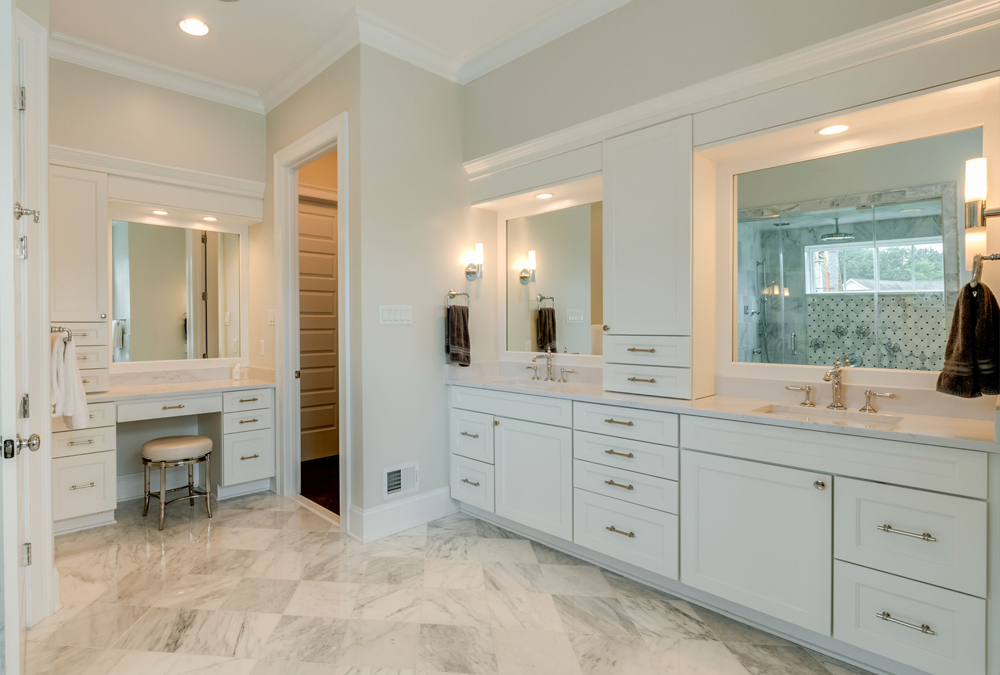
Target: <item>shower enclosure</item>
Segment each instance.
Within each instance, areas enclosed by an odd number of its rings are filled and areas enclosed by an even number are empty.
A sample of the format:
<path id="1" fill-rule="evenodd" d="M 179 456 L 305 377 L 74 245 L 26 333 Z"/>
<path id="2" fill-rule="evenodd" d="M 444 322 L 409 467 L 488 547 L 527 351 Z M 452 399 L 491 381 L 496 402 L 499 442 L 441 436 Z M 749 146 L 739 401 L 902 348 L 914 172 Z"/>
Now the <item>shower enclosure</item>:
<path id="1" fill-rule="evenodd" d="M 917 370 L 940 370 L 959 283 L 955 183 L 833 198 L 804 203 L 741 210 L 738 215 L 737 244 L 737 359 L 742 362 L 830 365 L 837 358 L 847 358 L 849 366 Z"/>

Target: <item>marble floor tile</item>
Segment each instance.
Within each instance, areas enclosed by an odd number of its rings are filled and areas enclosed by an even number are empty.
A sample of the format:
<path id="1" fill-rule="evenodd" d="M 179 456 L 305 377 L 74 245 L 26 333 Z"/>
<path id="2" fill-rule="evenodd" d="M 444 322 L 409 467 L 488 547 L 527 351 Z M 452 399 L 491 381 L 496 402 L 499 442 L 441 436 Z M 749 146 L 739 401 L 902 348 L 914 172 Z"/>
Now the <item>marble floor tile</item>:
<path id="1" fill-rule="evenodd" d="M 545 632 L 538 630 L 511 630 L 494 628 L 493 635 L 499 675 L 582 675 L 577 659 L 566 634 Z"/>
<path id="2" fill-rule="evenodd" d="M 257 658 L 281 619 L 279 615 L 233 612 L 159 608 L 152 608 L 129 630 L 116 646 L 120 649 L 195 654 L 241 658 Z"/>
<path id="3" fill-rule="evenodd" d="M 699 607 L 694 611 L 720 640 L 727 643 L 740 643 L 792 647 L 793 643 L 712 611 Z"/>
<path id="4" fill-rule="evenodd" d="M 544 583 L 540 565 L 531 564 L 484 562 L 482 564 L 485 586 L 489 590 L 509 593 L 528 592 L 545 592 Z"/>
<path id="5" fill-rule="evenodd" d="M 109 665 L 99 673 L 90 671 L 85 675 L 250 675 L 255 665 L 255 661 L 251 659 L 238 659 L 223 657 L 186 654 L 167 654 L 155 652 L 108 650 Z"/>
<path id="6" fill-rule="evenodd" d="M 261 555 L 261 551 L 245 550 L 223 550 L 202 551 L 202 558 L 187 571 L 190 574 L 223 576 L 244 577 Z"/>
<path id="7" fill-rule="evenodd" d="M 638 636 L 639 632 L 619 600 L 615 598 L 553 595 L 553 600 L 566 631 L 570 633 L 608 635 L 621 635 Z"/>
<path id="8" fill-rule="evenodd" d="M 295 581 L 251 578 L 243 578 L 222 604 L 220 609 L 230 611 L 282 614 L 294 595 L 299 582 Z"/>
<path id="9" fill-rule="evenodd" d="M 597 635 L 570 635 L 569 639 L 575 653 L 583 675 L 615 675 L 619 673 L 631 675 L 662 675 L 663 671 L 660 663 L 641 637 L 632 637 Z"/>
<path id="10" fill-rule="evenodd" d="M 366 567 L 370 558 L 364 551 L 363 547 L 352 540 L 342 540 L 323 545 L 307 566 L 302 575 L 303 580 L 320 581 L 336 581 L 359 582 L 363 579 Z"/>
<path id="11" fill-rule="evenodd" d="M 228 549 L 258 551 L 267 550 L 269 545 L 278 536 L 278 531 L 274 529 L 216 526 L 212 526 L 208 532 L 205 543 L 209 547 L 216 549 Z"/>
<path id="12" fill-rule="evenodd" d="M 397 557 L 374 557 L 369 559 L 362 581 L 366 584 L 377 584 L 400 585 L 422 584 L 423 580 L 424 560 L 415 558 Z"/>
<path id="13" fill-rule="evenodd" d="M 416 529 L 393 535 L 366 545 L 367 553 L 372 556 L 383 557 L 395 557 L 424 558 L 426 554 L 427 537 L 425 528 L 416 528 Z"/>
<path id="14" fill-rule="evenodd" d="M 118 557 L 129 556 L 127 564 L 133 566 L 133 570 L 150 574 L 155 573 L 163 575 L 175 574 L 180 575 L 186 574 L 199 562 L 205 559 L 204 551 L 194 548 L 175 547 L 148 543 L 130 545 L 121 549 Z"/>
<path id="15" fill-rule="evenodd" d="M 644 598 L 653 597 L 657 597 L 668 600 L 677 600 L 678 598 L 612 572 L 602 569 L 601 571 L 606 580 L 613 590 L 615 596 L 620 598 L 629 597 Z"/>
<path id="16" fill-rule="evenodd" d="M 28 646 L 25 658 L 25 675 L 63 675 L 67 673 L 82 673 L 96 663 L 103 653 L 104 649 L 34 643 Z"/>
<path id="17" fill-rule="evenodd" d="M 120 543 L 116 538 L 115 525 L 108 525 L 100 527 L 57 536 L 54 541 L 56 558 L 64 558 L 109 547 Z"/>
<path id="18" fill-rule="evenodd" d="M 59 630 L 54 632 L 46 639 L 46 643 L 67 646 L 102 648 L 109 648 L 147 612 L 148 608 L 123 605 L 92 603 L 60 626 Z"/>
<path id="19" fill-rule="evenodd" d="M 501 593 L 494 591 L 487 591 L 487 600 L 491 614 L 491 621 L 494 628 L 541 631 L 560 633 L 565 632 L 560 616 L 551 595 L 546 593 Z"/>
<path id="20" fill-rule="evenodd" d="M 415 671 L 390 668 L 370 668 L 350 666 L 333 666 L 325 664 L 284 662 L 268 660 L 258 660 L 251 675 L 417 675 Z"/>
<path id="21" fill-rule="evenodd" d="M 85 607 L 106 593 L 115 582 L 115 578 L 109 578 L 102 570 L 71 569 L 67 570 L 59 570 L 60 576 L 59 593 L 61 606 L 69 608 L 75 607 L 80 608 Z"/>
<path id="22" fill-rule="evenodd" d="M 582 566 L 541 564 L 541 568 L 544 588 L 547 592 L 557 595 L 574 595 L 602 597 L 614 597 L 614 592 L 598 568 Z"/>
<path id="23" fill-rule="evenodd" d="M 314 553 L 305 553 L 264 551 L 246 572 L 245 577 L 295 580 L 301 580 L 310 560 L 314 557 Z"/>
<path id="24" fill-rule="evenodd" d="M 573 565 L 595 567 L 587 562 L 537 542 L 530 541 L 532 548 L 539 563 L 543 564 L 562 565 Z"/>
<path id="25" fill-rule="evenodd" d="M 111 583 L 108 590 L 103 595 L 96 599 L 96 603 L 142 606 L 152 606 L 161 595 L 168 592 L 182 577 L 178 575 L 163 575 L 138 572 L 132 572 L 116 581 Z"/>
<path id="26" fill-rule="evenodd" d="M 812 650 L 806 649 L 809 654 L 818 661 L 833 675 L 872 675 L 871 672 L 846 663 L 834 658 Z"/>
<path id="27" fill-rule="evenodd" d="M 315 555 L 319 551 L 327 537 L 327 533 L 293 529 L 287 529 L 279 532 L 269 544 L 266 550 L 274 552 L 294 552 Z"/>
<path id="28" fill-rule="evenodd" d="M 498 671 L 497 662 L 491 630 L 465 626 L 454 626 L 427 624 L 421 624 L 420 631 L 418 669 L 469 675 L 495 675 Z"/>
<path id="29" fill-rule="evenodd" d="M 267 509 L 269 510 L 254 510 L 250 511 L 244 516 L 232 524 L 233 527 L 240 528 L 254 528 L 277 529 L 283 528 L 296 513 L 296 512 Z"/>
<path id="30" fill-rule="evenodd" d="M 472 626 L 487 628 L 491 626 L 491 614 L 485 590 L 424 589 L 420 617 L 421 623 L 430 624 Z"/>
<path id="31" fill-rule="evenodd" d="M 688 640 L 717 640 L 716 636 L 688 603 L 681 601 L 670 601 L 655 597 L 648 598 L 622 598 L 621 602 L 626 612 L 633 621 L 641 635 Z"/>
<path id="32" fill-rule="evenodd" d="M 526 540 L 479 538 L 477 542 L 477 548 L 478 558 L 484 562 L 502 562 L 527 564 L 538 562 L 530 543 Z"/>
<path id="33" fill-rule="evenodd" d="M 522 536 L 500 527 L 486 522 L 476 520 L 477 535 L 481 538 L 494 539 L 501 539 L 524 540 Z"/>
<path id="34" fill-rule="evenodd" d="M 164 608 L 214 610 L 219 608 L 241 581 L 238 577 L 209 576 L 205 575 L 189 575 L 184 576 L 166 592 L 162 593 L 154 603 L 154 606 Z"/>
<path id="35" fill-rule="evenodd" d="M 645 637 L 645 642 L 652 652 L 662 675 L 749 675 L 747 671 L 724 643 L 712 640 L 692 640 L 656 637 Z"/>
<path id="36" fill-rule="evenodd" d="M 477 538 L 445 534 L 431 534 L 427 536 L 426 550 L 426 558 L 433 559 L 443 559 L 455 561 L 478 560 Z"/>
<path id="37" fill-rule="evenodd" d="M 334 664 L 341 657 L 342 645 L 349 623 L 343 620 L 317 617 L 283 616 L 268 640 L 261 656 L 266 659 Z"/>
<path id="38" fill-rule="evenodd" d="M 302 581 L 298 586 L 291 600 L 284 610 L 285 615 L 311 616 L 315 617 L 345 619 L 351 618 L 361 588 L 359 584 L 343 582 L 324 582 Z"/>
<path id="39" fill-rule="evenodd" d="M 829 671 L 803 648 L 796 646 L 791 647 L 744 643 L 726 643 L 727 647 L 751 675 L 831 675 Z"/>
<path id="40" fill-rule="evenodd" d="M 427 532 L 428 536 L 448 535 L 452 536 L 475 537 L 479 536 L 475 519 L 464 514 L 458 513 L 432 522 L 427 524 Z"/>
<path id="41" fill-rule="evenodd" d="M 26 631 L 26 640 L 32 642 L 43 642 L 62 626 L 65 622 L 71 619 L 78 613 L 86 608 L 86 604 L 81 606 L 63 607 L 53 614 L 40 621 Z"/>
<path id="42" fill-rule="evenodd" d="M 370 585 L 361 585 L 352 615 L 352 619 L 378 621 L 405 622 L 420 622 L 423 591 L 422 586 Z"/>
<path id="43" fill-rule="evenodd" d="M 283 528 L 305 531 L 320 532 L 329 532 L 339 529 L 337 525 L 322 517 L 305 509 L 302 509 L 293 513 L 292 517 L 284 523 Z"/>
<path id="44" fill-rule="evenodd" d="M 424 559 L 424 588 L 444 588 L 467 589 L 485 588 L 482 564 L 477 561 L 459 562 L 446 560 Z"/>
<path id="45" fill-rule="evenodd" d="M 380 621 L 350 621 L 342 646 L 342 652 L 338 664 L 363 668 L 412 668 L 417 662 L 420 639 L 420 625 L 415 623 L 399 623 Z"/>

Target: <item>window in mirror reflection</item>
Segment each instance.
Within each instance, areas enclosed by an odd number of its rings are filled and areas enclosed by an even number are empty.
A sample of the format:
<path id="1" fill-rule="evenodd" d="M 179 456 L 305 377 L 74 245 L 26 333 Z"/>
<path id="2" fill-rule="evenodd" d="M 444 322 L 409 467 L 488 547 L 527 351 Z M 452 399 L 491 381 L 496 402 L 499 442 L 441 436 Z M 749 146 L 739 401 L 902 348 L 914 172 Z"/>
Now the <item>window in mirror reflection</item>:
<path id="1" fill-rule="evenodd" d="M 126 362 L 238 357 L 240 353 L 240 266 L 239 235 L 140 223 L 112 221 L 112 253 L 113 361 Z"/>
<path id="2" fill-rule="evenodd" d="M 738 199 L 736 250 L 737 302 L 735 358 L 742 362 L 828 365 L 845 356 L 850 366 L 916 370 L 940 370 L 959 285 L 964 213 L 958 207 L 958 188 L 963 178 L 965 160 L 983 155 L 981 128 L 742 174 L 737 177 Z"/>
<path id="3" fill-rule="evenodd" d="M 601 355 L 603 315 L 602 300 L 602 202 L 596 202 L 507 221 L 507 351 L 540 352 L 547 347 L 556 352 L 574 354 Z"/>

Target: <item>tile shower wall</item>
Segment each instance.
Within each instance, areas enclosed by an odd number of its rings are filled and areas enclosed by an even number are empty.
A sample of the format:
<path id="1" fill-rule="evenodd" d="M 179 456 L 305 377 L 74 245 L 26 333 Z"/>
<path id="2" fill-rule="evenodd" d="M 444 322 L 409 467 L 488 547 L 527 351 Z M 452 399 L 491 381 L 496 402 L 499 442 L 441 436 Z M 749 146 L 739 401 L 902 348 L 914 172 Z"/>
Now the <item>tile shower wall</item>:
<path id="1" fill-rule="evenodd" d="M 755 353 L 758 348 L 758 329 L 762 300 L 760 294 L 761 255 L 760 232 L 757 228 L 740 228 L 738 232 L 737 253 L 738 296 L 737 301 L 738 327 L 737 360 L 741 362 L 761 362 L 761 354 Z"/>

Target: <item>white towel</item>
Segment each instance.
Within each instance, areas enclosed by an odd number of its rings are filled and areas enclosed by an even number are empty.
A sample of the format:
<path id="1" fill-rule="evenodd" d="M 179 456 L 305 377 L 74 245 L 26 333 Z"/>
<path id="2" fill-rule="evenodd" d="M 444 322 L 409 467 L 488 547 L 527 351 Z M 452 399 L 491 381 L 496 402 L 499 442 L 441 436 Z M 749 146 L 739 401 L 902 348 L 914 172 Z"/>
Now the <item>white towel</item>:
<path id="1" fill-rule="evenodd" d="M 113 323 L 113 331 L 112 344 L 114 348 L 119 350 L 124 349 L 125 323 L 125 319 L 115 319 Z"/>
<path id="2" fill-rule="evenodd" d="M 50 364 L 50 398 L 52 405 L 52 418 L 63 416 L 64 402 L 64 383 L 65 379 L 63 354 L 65 345 L 61 334 L 53 334 Z"/>
<path id="3" fill-rule="evenodd" d="M 86 394 L 83 387 L 82 378 L 78 369 L 74 343 L 72 340 L 67 340 L 63 352 L 63 362 L 62 371 L 65 376 L 63 383 L 63 415 L 65 423 L 72 429 L 79 429 L 87 427 L 89 420 L 89 412 L 87 406 Z"/>

